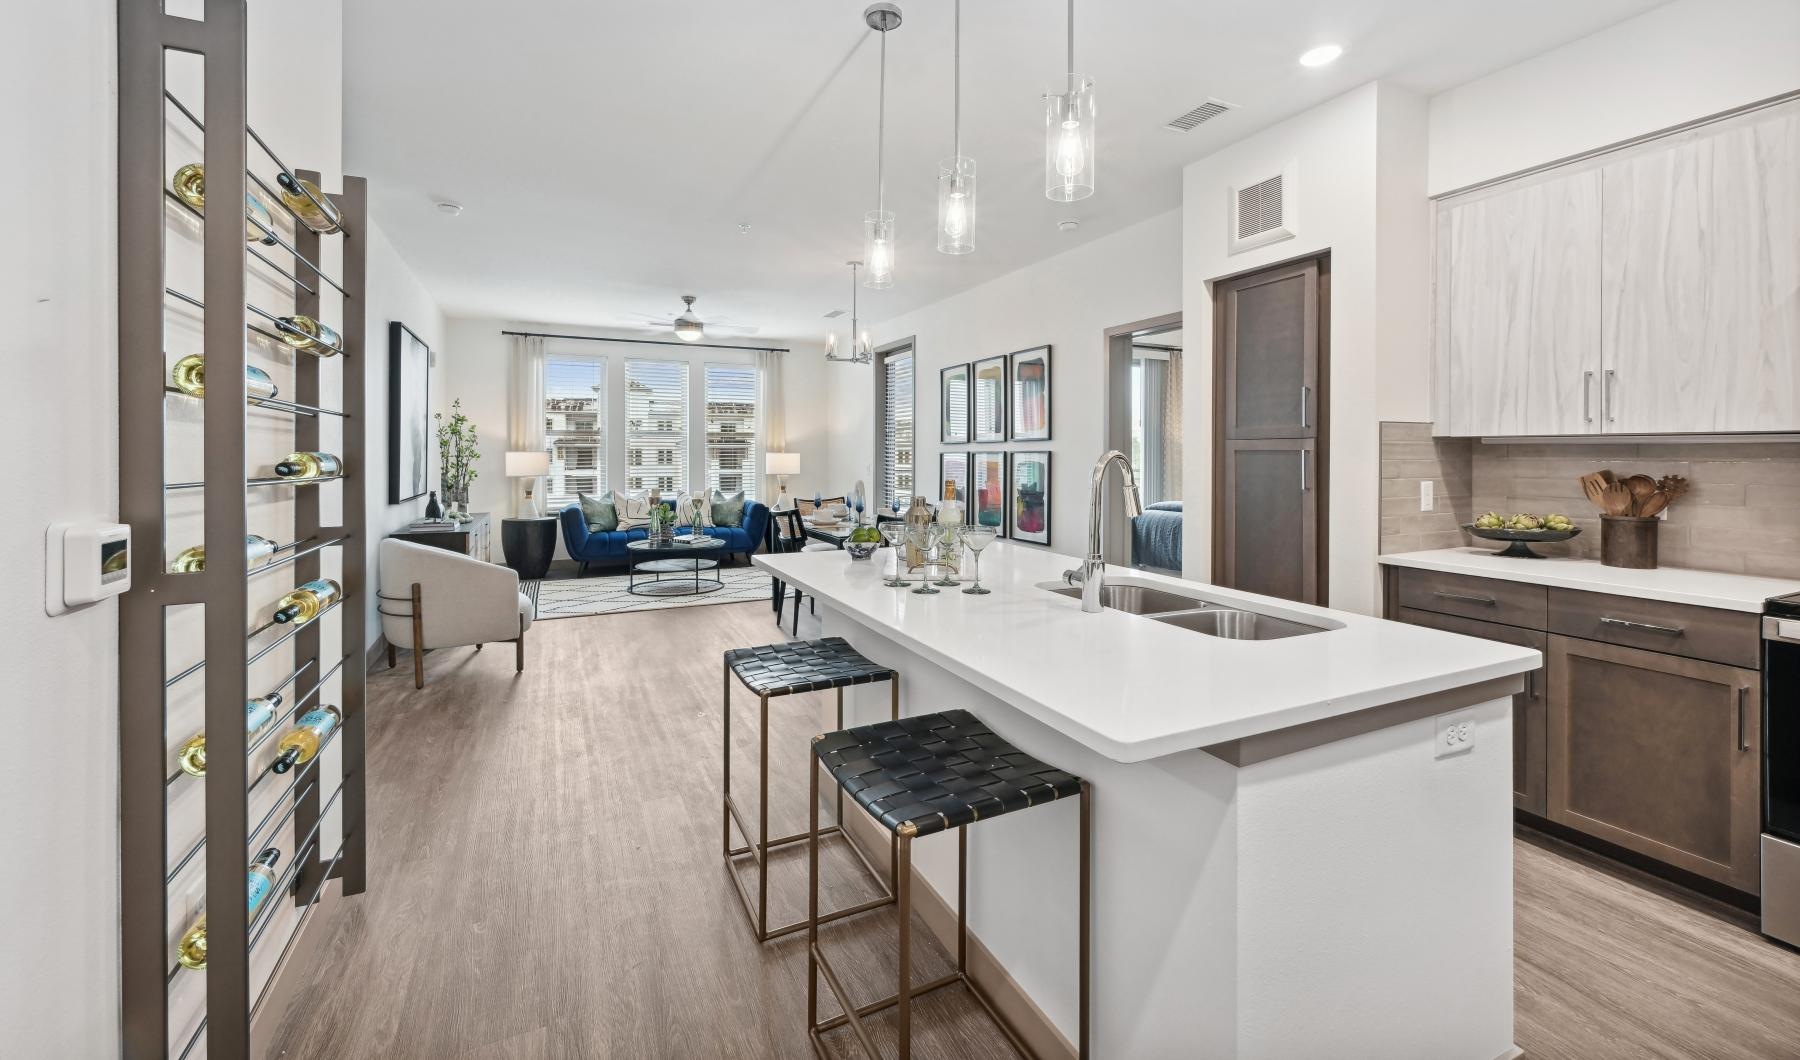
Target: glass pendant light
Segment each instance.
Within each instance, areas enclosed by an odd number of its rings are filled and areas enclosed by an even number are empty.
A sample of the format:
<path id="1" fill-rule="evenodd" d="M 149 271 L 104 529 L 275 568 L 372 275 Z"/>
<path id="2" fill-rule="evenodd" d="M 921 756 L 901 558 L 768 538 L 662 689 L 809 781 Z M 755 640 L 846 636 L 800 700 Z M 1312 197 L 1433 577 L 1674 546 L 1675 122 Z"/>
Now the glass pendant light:
<path id="1" fill-rule="evenodd" d="M 862 364 L 872 363 L 872 346 L 867 333 L 860 330 L 857 302 L 857 271 L 865 264 L 861 261 L 853 260 L 845 263 L 852 270 L 852 300 L 850 340 L 851 352 L 847 355 L 838 353 L 838 338 L 835 331 L 827 336 L 825 358 L 829 361 Z"/>
<path id="2" fill-rule="evenodd" d="M 976 211 L 976 162 L 962 154 L 960 136 L 960 0 L 956 0 L 953 54 L 953 105 L 954 155 L 939 163 L 937 246 L 939 252 L 953 255 L 966 254 L 975 250 L 974 235 Z"/>
<path id="3" fill-rule="evenodd" d="M 1094 82 L 1074 72 L 1074 0 L 1068 1 L 1067 75 L 1061 91 L 1046 94 L 1046 195 L 1051 201 L 1065 202 L 1076 201 L 1093 195 L 1095 190 L 1095 143 Z"/>
<path id="4" fill-rule="evenodd" d="M 877 209 L 864 214 L 865 264 L 869 271 L 863 282 L 864 286 L 879 289 L 892 287 L 895 262 L 895 220 L 893 214 L 885 210 L 884 159 L 886 34 L 901 24 L 901 13 L 895 5 L 883 2 L 870 5 L 864 12 L 864 20 L 869 27 L 881 34 L 878 116 L 877 187 Z"/>

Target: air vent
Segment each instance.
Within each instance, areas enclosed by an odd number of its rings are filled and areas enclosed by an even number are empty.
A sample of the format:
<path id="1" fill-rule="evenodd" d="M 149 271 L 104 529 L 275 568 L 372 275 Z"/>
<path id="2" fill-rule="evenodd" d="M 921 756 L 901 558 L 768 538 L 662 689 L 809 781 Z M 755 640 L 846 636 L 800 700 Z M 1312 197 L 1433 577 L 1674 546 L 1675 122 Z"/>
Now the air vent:
<path id="1" fill-rule="evenodd" d="M 845 314 L 846 311 L 841 309 L 835 309 L 823 315 L 825 319 L 834 319 Z"/>
<path id="2" fill-rule="evenodd" d="M 1228 241 L 1228 253 L 1237 253 L 1292 238 L 1295 233 L 1293 190 L 1295 164 L 1291 163 L 1280 172 L 1231 189 L 1230 215 L 1231 229 Z"/>
<path id="3" fill-rule="evenodd" d="M 1238 106 L 1213 98 L 1208 98 L 1203 104 L 1168 122 L 1164 127 L 1174 131 L 1189 131 L 1201 124 Z"/>

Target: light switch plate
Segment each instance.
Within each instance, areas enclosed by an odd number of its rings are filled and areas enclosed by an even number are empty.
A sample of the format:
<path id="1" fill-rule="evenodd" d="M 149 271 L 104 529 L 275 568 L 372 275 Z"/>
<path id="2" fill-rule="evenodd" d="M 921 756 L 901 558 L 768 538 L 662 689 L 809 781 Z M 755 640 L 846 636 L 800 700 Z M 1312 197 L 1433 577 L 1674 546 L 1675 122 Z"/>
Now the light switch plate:
<path id="1" fill-rule="evenodd" d="M 1473 749 L 1476 732 L 1476 725 L 1473 715 L 1468 713 L 1437 715 L 1435 722 L 1434 758 L 1442 758 L 1464 753 Z"/>
<path id="2" fill-rule="evenodd" d="M 1420 496 L 1419 503 L 1421 512 L 1429 512 L 1433 510 L 1435 501 L 1434 494 L 1434 482 L 1428 478 L 1420 482 Z"/>

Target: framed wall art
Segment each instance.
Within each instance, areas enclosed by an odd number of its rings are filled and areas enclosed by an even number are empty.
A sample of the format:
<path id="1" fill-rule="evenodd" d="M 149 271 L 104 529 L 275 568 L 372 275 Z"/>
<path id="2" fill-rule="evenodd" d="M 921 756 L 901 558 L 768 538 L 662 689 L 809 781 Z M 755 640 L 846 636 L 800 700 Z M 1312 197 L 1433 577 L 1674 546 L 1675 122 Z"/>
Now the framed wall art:
<path id="1" fill-rule="evenodd" d="M 1011 386 L 1011 419 L 1010 438 L 1015 441 L 1048 441 L 1051 437 L 1051 348 L 1047 345 L 1009 354 Z"/>
<path id="2" fill-rule="evenodd" d="M 1047 451 L 1017 451 L 1010 453 L 1011 538 L 1019 541 L 1048 546 L 1051 541 L 1051 453 Z"/>
<path id="3" fill-rule="evenodd" d="M 1006 455 L 1002 450 L 970 453 L 970 492 L 966 506 L 965 518 L 969 523 L 993 528 L 1002 537 L 1006 531 Z"/>
<path id="4" fill-rule="evenodd" d="M 970 442 L 970 399 L 971 365 L 964 363 L 942 369 L 940 375 L 940 441 L 944 444 L 966 444 Z"/>
<path id="5" fill-rule="evenodd" d="M 431 462 L 431 431 L 429 389 L 430 349 L 400 321 L 392 321 L 390 327 L 389 503 L 396 504 L 418 497 L 427 491 Z"/>
<path id="6" fill-rule="evenodd" d="M 972 440 L 976 443 L 1005 442 L 1007 435 L 1007 357 L 1002 355 L 973 362 L 972 419 Z"/>
<path id="7" fill-rule="evenodd" d="M 969 480 L 970 464 L 970 454 L 966 452 L 942 452 L 940 456 L 940 471 L 937 496 L 940 500 L 945 497 L 947 484 L 954 484 L 957 498 L 967 509 L 972 503 Z"/>

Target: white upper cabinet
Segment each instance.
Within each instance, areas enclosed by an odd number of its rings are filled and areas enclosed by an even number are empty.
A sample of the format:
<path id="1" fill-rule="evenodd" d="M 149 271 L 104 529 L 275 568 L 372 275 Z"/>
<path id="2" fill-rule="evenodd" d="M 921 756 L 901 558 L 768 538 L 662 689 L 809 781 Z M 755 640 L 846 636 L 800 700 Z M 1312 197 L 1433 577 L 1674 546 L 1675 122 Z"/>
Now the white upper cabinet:
<path id="1" fill-rule="evenodd" d="M 1437 434 L 1461 436 L 1778 432 L 1800 431 L 1800 101 L 1792 101 L 1441 202 L 1434 332 L 1437 353 L 1434 410 Z"/>
<path id="2" fill-rule="evenodd" d="M 1673 137 L 1662 150 L 1629 156 L 1603 167 L 1603 351 L 1607 369 L 1606 430 L 1631 433 L 1788 431 L 1800 428 L 1800 107 L 1787 105 Z"/>
<path id="3" fill-rule="evenodd" d="M 1457 435 L 1526 435 L 1583 433 L 1598 429 L 1597 376 L 1600 370 L 1601 177 L 1595 170 L 1507 185 L 1450 207 L 1440 216 L 1440 249 L 1447 267 L 1440 272 L 1438 342 L 1447 416 L 1438 416 L 1439 433 Z"/>

